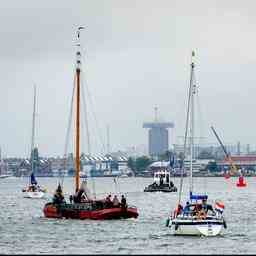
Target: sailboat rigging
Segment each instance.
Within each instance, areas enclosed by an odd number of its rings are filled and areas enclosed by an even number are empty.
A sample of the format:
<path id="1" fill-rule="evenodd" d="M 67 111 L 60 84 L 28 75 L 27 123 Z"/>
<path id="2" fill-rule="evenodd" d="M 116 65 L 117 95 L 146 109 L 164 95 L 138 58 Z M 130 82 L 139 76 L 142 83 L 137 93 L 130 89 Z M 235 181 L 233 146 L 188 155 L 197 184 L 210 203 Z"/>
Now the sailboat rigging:
<path id="1" fill-rule="evenodd" d="M 188 103 L 187 115 L 186 120 L 185 137 L 184 146 L 184 154 L 182 168 L 182 173 L 180 183 L 180 188 L 177 208 L 171 215 L 167 220 L 166 225 L 167 226 L 171 227 L 174 235 L 195 235 L 214 236 L 219 235 L 222 231 L 222 227 L 226 228 L 226 223 L 224 219 L 222 214 L 224 209 L 224 204 L 220 201 L 215 201 L 215 210 L 211 205 L 207 203 L 208 198 L 207 194 L 194 194 L 193 177 L 193 164 L 192 166 L 194 155 L 194 130 L 195 126 L 194 122 L 195 118 L 194 111 L 194 98 L 197 91 L 194 75 L 195 64 L 193 59 L 194 59 L 195 54 L 193 50 L 192 55 L 190 81 Z M 183 184 L 183 176 L 184 162 L 187 149 L 187 139 L 189 136 L 189 156 L 190 164 L 189 187 L 189 199 L 186 203 L 186 206 L 183 208 L 181 204 L 181 195 Z"/>
<path id="2" fill-rule="evenodd" d="M 70 203 L 67 203 L 64 197 L 61 184 L 59 183 L 53 198 L 52 202 L 46 203 L 43 210 L 45 217 L 52 218 L 60 218 L 83 219 L 93 219 L 98 220 L 109 219 L 138 218 L 138 212 L 136 206 L 129 206 L 126 202 L 126 200 L 123 195 L 120 203 L 116 200 L 111 201 L 109 196 L 105 199 L 100 199 L 92 198 L 89 190 L 87 186 L 87 182 L 83 181 L 80 185 L 80 131 L 80 90 L 82 68 L 81 64 L 80 33 L 83 27 L 79 27 L 77 33 L 77 43 L 76 62 L 75 79 L 76 93 L 75 97 L 76 101 L 75 108 L 76 112 L 75 119 L 75 170 L 76 168 L 75 177 L 75 193 L 69 196 Z"/>
<path id="3" fill-rule="evenodd" d="M 36 86 L 34 86 L 34 96 L 33 109 L 32 124 L 32 128 L 31 147 L 31 169 L 31 173 L 28 186 L 22 190 L 23 194 L 25 198 L 42 198 L 45 196 L 46 190 L 46 189 L 40 187 L 35 177 L 35 149 L 36 151 L 35 142 L 35 125 L 36 105 Z"/>

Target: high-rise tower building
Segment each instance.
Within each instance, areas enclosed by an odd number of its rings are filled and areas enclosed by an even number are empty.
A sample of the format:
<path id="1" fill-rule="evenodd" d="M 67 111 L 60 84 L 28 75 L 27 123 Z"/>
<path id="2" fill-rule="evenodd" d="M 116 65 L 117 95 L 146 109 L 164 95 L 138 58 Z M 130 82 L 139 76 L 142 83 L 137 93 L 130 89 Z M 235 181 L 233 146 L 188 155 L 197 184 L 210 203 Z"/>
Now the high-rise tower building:
<path id="1" fill-rule="evenodd" d="M 159 122 L 157 116 L 157 107 L 155 107 L 155 118 L 154 122 L 144 122 L 143 124 L 143 128 L 149 128 L 148 137 L 148 145 L 149 155 L 154 156 L 159 156 L 159 155 L 164 153 L 165 152 L 169 149 L 169 139 L 168 128 L 173 128 L 175 123 L 171 122 Z"/>

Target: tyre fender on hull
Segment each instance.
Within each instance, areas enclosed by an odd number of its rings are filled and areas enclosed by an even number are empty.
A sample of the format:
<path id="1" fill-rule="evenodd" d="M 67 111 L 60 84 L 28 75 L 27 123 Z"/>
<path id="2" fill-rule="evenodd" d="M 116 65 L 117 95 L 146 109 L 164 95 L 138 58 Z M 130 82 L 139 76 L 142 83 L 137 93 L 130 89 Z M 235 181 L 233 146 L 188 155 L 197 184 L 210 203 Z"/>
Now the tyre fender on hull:
<path id="1" fill-rule="evenodd" d="M 170 221 L 169 217 L 166 221 L 166 227 L 168 227 L 170 222 Z"/>
<path id="2" fill-rule="evenodd" d="M 226 230 L 227 226 L 226 221 L 224 219 L 223 224 L 223 225 Z"/>

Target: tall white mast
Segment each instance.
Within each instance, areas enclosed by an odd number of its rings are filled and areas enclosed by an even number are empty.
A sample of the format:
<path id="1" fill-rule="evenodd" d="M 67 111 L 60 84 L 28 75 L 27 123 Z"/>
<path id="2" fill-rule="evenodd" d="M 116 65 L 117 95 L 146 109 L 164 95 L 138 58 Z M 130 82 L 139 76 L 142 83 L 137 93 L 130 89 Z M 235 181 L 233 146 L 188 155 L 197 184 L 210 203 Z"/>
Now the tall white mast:
<path id="1" fill-rule="evenodd" d="M 196 86 L 194 80 L 194 66 L 195 68 L 194 59 L 195 53 L 193 50 L 192 52 L 191 67 L 190 86 L 190 90 L 191 96 L 190 94 L 191 99 L 190 118 L 190 191 L 192 194 L 193 190 L 193 166 L 194 148 L 194 96 L 196 92 Z"/>
<path id="2" fill-rule="evenodd" d="M 34 85 L 34 97 L 33 108 L 32 125 L 32 130 L 31 147 L 31 162 L 32 174 L 34 171 L 34 155 L 35 141 L 34 143 L 35 137 L 35 118 L 36 112 L 35 114 L 36 110 L 36 85 Z"/>

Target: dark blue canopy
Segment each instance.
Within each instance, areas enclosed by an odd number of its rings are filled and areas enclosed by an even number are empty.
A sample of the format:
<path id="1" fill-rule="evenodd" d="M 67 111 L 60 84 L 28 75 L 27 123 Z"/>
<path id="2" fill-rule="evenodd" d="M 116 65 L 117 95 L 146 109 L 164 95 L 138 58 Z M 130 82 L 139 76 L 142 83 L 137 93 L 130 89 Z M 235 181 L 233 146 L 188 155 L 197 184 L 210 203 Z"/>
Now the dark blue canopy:
<path id="1" fill-rule="evenodd" d="M 194 195 L 196 194 L 193 195 L 191 191 L 190 194 L 190 199 L 193 200 L 207 200 L 208 198 L 208 196 L 206 195 Z"/>
<path id="2" fill-rule="evenodd" d="M 34 173 L 32 173 L 31 176 L 31 184 L 33 185 L 37 185 L 37 183 L 36 179 L 34 175 Z"/>

